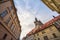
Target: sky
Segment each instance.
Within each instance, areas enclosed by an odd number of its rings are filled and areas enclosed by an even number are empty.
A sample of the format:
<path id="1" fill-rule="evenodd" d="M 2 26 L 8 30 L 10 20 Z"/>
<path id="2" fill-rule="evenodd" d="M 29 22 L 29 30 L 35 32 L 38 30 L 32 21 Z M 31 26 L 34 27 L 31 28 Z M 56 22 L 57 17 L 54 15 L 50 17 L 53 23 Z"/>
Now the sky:
<path id="1" fill-rule="evenodd" d="M 57 14 L 57 12 L 51 10 L 40 0 L 14 0 L 15 7 L 17 8 L 17 14 L 20 21 L 21 27 L 22 30 L 20 39 L 22 40 L 23 37 L 27 35 L 26 34 L 30 32 L 35 26 L 35 24 L 34 26 L 35 17 L 39 20 L 44 24 L 45 23 L 53 18 L 52 16 L 55 15 L 53 16 L 58 16 L 60 14 Z"/>

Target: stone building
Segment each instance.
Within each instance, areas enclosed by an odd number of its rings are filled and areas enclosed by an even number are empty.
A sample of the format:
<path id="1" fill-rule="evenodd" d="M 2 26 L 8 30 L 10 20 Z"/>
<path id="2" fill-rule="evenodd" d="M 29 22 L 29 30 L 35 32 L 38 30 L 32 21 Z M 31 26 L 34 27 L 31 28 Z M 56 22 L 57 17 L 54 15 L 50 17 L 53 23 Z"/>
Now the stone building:
<path id="1" fill-rule="evenodd" d="M 29 39 L 27 38 L 30 37 L 32 35 L 33 35 L 33 39 L 29 38 L 32 40 L 60 40 L 60 15 L 56 17 L 53 16 L 54 18 L 41 26 L 42 27 L 36 28 L 35 28 L 27 34 L 25 39 Z M 27 36 L 28 36 L 29 37 L 27 37 Z"/>
<path id="2" fill-rule="evenodd" d="M 40 0 L 45 4 L 53 11 L 55 11 L 59 13 L 60 15 L 60 0 Z"/>
<path id="3" fill-rule="evenodd" d="M 43 24 L 41 21 L 36 18 L 35 19 L 34 23 L 36 28 L 41 27 Z"/>
<path id="4" fill-rule="evenodd" d="M 13 0 L 0 0 L 0 40 L 19 40 L 20 38 L 21 30 L 21 26 L 19 20 L 18 21 L 17 11 L 14 4 Z"/>

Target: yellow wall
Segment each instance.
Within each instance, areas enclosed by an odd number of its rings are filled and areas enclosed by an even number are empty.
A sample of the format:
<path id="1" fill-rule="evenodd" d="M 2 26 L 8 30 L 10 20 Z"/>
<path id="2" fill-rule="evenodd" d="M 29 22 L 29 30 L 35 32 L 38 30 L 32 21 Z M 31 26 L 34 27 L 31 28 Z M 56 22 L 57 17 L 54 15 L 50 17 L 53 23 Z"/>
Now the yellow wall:
<path id="1" fill-rule="evenodd" d="M 47 39 L 54 40 L 54 38 L 52 34 L 55 33 L 57 37 L 58 36 L 59 37 L 60 36 L 60 32 L 58 31 L 54 25 L 53 25 L 51 26 L 50 27 L 43 30 L 35 34 L 35 35 L 34 39 L 38 40 L 39 37 L 41 39 L 39 40 L 44 40 L 44 38 L 42 37 L 46 36 L 49 38 Z M 45 32 L 43 35 L 42 32 Z M 40 35 L 37 35 L 38 34 Z"/>
<path id="2" fill-rule="evenodd" d="M 60 4 L 57 4 L 57 2 L 55 0 L 52 1 L 52 0 L 42 0 L 43 3 L 46 4 L 49 8 L 54 11 L 57 11 L 59 13 L 60 12 L 60 9 L 57 7 L 57 5 L 60 5 Z M 59 2 L 60 3 L 60 2 Z M 56 4 L 56 5 L 55 5 Z"/>

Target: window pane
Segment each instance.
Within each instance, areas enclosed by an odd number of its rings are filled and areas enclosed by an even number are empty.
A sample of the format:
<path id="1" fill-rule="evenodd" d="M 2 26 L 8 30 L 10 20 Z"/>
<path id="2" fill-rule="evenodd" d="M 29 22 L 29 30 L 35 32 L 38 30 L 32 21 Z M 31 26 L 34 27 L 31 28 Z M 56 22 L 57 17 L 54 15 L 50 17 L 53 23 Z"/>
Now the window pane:
<path id="1" fill-rule="evenodd" d="M 11 26 L 11 30 L 13 30 L 14 29 L 14 25 L 12 24 Z"/>
<path id="2" fill-rule="evenodd" d="M 8 8 L 10 9 L 9 10 L 11 11 L 12 10 L 12 6 Z"/>
<path id="3" fill-rule="evenodd" d="M 57 22 L 55 23 L 59 25 L 59 22 Z"/>
<path id="4" fill-rule="evenodd" d="M 39 36 L 39 33 L 37 33 L 37 36 Z"/>
<path id="5" fill-rule="evenodd" d="M 55 22 L 54 25 L 58 28 L 60 28 L 60 24 L 57 22 Z"/>
<path id="6" fill-rule="evenodd" d="M 12 10 L 12 6 L 11 6 L 9 7 L 8 8 L 10 12 Z"/>
<path id="7" fill-rule="evenodd" d="M 0 2 L 3 2 L 3 0 L 0 0 Z"/>
<path id="8" fill-rule="evenodd" d="M 14 11 L 12 14 L 13 17 L 14 13 Z"/>
<path id="9" fill-rule="evenodd" d="M 59 31 L 60 31 L 60 24 L 57 22 L 54 23 L 54 24 Z"/>
<path id="10" fill-rule="evenodd" d="M 12 37 L 11 40 L 13 40 Z"/>
<path id="11" fill-rule="evenodd" d="M 57 38 L 58 37 L 54 34 L 51 34 L 55 37 L 53 38 Z"/>
<path id="12" fill-rule="evenodd" d="M 9 17 L 6 21 L 5 23 L 8 24 L 10 22 L 11 18 Z"/>
<path id="13" fill-rule="evenodd" d="M 2 18 L 6 16 L 8 13 L 6 9 L 5 11 L 4 11 L 0 14 L 0 18 L 1 16 Z"/>
<path id="14" fill-rule="evenodd" d="M 36 40 L 35 38 L 34 40 Z"/>
<path id="15" fill-rule="evenodd" d="M 3 37 L 3 39 L 6 39 L 7 35 L 6 33 Z"/>
<path id="16" fill-rule="evenodd" d="M 44 36 L 44 40 L 49 40 L 47 36 Z"/>
<path id="17" fill-rule="evenodd" d="M 40 40 L 40 38 L 37 39 Z"/>
<path id="18" fill-rule="evenodd" d="M 46 32 L 42 31 L 42 35 L 43 34 Z"/>
<path id="19" fill-rule="evenodd" d="M 58 20 L 59 25 L 60 24 L 60 20 Z"/>
<path id="20" fill-rule="evenodd" d="M 0 0 L 0 1 L 4 1 L 2 0 Z"/>

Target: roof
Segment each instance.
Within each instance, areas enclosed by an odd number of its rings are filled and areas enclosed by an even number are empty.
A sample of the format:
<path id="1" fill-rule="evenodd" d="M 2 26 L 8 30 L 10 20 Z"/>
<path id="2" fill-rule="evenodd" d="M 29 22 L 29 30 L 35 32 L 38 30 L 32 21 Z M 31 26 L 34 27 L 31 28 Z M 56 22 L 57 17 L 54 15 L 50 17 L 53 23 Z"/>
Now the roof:
<path id="1" fill-rule="evenodd" d="M 26 35 L 27 36 L 33 35 L 34 34 L 48 27 L 54 23 L 56 21 L 60 19 L 60 15 L 47 22 L 45 24 L 38 28 L 35 28 Z"/>

